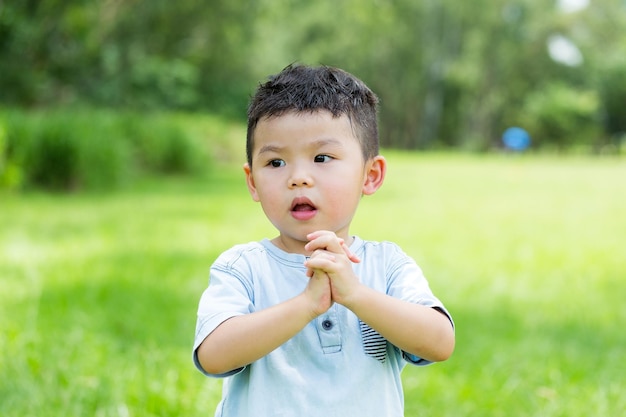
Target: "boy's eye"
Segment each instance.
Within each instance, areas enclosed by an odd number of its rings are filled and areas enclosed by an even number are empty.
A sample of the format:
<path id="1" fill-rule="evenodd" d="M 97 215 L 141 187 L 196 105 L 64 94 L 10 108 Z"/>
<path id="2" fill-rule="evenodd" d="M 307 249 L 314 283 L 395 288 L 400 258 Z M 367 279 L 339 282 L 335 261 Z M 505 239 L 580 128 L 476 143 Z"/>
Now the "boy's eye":
<path id="1" fill-rule="evenodd" d="M 320 163 L 328 162 L 333 158 L 328 155 L 316 155 L 313 162 Z"/>
<path id="2" fill-rule="evenodd" d="M 285 165 L 285 161 L 280 159 L 275 159 L 270 161 L 269 161 L 268 165 L 269 165 L 276 168 L 281 167 Z"/>

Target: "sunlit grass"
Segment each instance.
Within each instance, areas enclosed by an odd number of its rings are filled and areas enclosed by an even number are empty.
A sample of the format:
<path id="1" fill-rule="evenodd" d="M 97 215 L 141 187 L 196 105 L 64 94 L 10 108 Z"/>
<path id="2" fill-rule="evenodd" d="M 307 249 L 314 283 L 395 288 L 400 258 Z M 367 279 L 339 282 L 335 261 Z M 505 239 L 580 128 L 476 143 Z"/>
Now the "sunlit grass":
<path id="1" fill-rule="evenodd" d="M 437 294 L 446 300 L 457 321 L 457 351 L 449 362 L 426 370 L 406 369 L 407 386 L 407 415 L 418 415 L 422 409 L 425 415 L 520 415 L 565 416 L 616 415 L 616 410 L 626 409 L 626 403 L 620 394 L 619 355 L 626 343 L 626 336 L 617 328 L 626 318 L 626 312 L 621 306 L 626 287 L 623 278 L 626 261 L 621 249 L 626 235 L 626 222 L 623 214 L 626 209 L 626 165 L 612 160 L 493 157 L 484 158 L 408 156 L 392 160 L 388 182 L 379 194 L 363 205 L 360 215 L 376 239 L 389 235 L 419 260 Z M 375 212 L 388 214 L 369 222 Z"/>
<path id="2" fill-rule="evenodd" d="M 404 373 L 407 416 L 613 416 L 626 409 L 622 363 L 626 336 L 623 332 L 626 259 L 622 249 L 626 233 L 626 164 L 623 160 L 543 157 L 421 155 L 390 152 L 388 180 L 378 194 L 364 198 L 351 230 L 363 238 L 396 241 L 421 264 L 433 288 L 453 314 L 457 328 L 457 349 L 450 361 L 425 368 L 408 367 Z M 259 239 L 274 233 L 259 207 L 249 199 L 239 166 L 213 170 L 210 178 L 190 183 L 175 179 L 148 183 L 110 195 L 0 195 L 0 416 L 175 416 L 212 415 L 220 394 L 220 381 L 201 376 L 192 366 L 190 355 L 198 298 L 207 281 L 208 267 L 219 253 L 234 244 Z"/>

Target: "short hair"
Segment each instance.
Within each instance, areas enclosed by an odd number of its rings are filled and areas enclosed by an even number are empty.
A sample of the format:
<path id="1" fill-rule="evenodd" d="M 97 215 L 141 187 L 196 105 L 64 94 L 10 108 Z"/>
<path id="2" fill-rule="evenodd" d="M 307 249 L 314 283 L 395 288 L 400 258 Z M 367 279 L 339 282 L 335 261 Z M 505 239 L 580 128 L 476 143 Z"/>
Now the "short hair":
<path id="1" fill-rule="evenodd" d="M 296 64 L 291 64 L 275 75 L 269 77 L 267 82 L 260 84 L 250 102 L 247 113 L 248 119 L 246 149 L 248 165 L 252 166 L 252 153 L 254 145 L 254 131 L 260 119 L 280 116 L 289 112 L 316 112 L 322 110 L 328 111 L 335 117 L 347 116 L 357 139 L 360 143 L 364 159 L 367 160 L 377 155 L 379 151 L 379 142 L 377 120 L 378 98 L 360 79 L 342 69 L 326 66 L 314 67 Z"/>

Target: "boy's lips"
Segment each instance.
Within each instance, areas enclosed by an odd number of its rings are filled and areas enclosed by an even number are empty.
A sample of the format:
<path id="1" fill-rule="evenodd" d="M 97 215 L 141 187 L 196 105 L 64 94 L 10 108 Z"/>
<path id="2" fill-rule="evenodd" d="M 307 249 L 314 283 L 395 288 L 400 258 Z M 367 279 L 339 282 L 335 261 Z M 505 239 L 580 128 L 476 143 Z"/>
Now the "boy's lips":
<path id="1" fill-rule="evenodd" d="M 315 216 L 317 212 L 317 210 L 313 203 L 306 197 L 298 197 L 293 200 L 290 209 L 291 214 L 295 219 L 300 220 L 309 220 Z"/>

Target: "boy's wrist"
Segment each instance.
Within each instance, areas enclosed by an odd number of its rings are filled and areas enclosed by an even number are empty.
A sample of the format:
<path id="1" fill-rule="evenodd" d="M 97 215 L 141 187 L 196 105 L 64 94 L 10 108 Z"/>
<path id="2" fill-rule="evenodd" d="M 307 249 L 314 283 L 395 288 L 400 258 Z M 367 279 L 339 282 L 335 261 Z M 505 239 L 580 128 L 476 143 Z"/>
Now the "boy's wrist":
<path id="1" fill-rule="evenodd" d="M 341 300 L 333 300 L 340 304 L 352 311 L 356 313 L 360 306 L 367 305 L 367 296 L 368 290 L 372 290 L 370 288 L 358 282 L 348 296 L 341 298 Z"/>
<path id="2" fill-rule="evenodd" d="M 304 319 L 308 323 L 326 312 L 332 303 L 332 301 L 329 305 L 327 309 L 320 308 L 319 304 L 314 302 L 308 297 L 306 293 L 301 293 L 300 295 L 296 296 L 294 300 L 298 303 L 298 311 L 301 311 Z"/>

